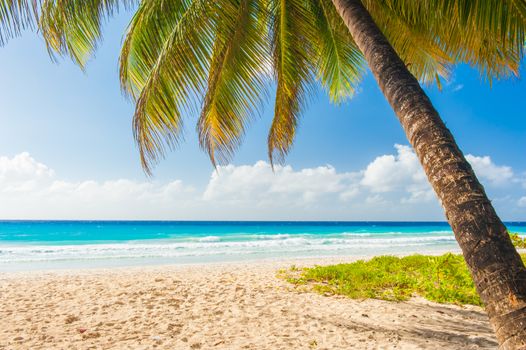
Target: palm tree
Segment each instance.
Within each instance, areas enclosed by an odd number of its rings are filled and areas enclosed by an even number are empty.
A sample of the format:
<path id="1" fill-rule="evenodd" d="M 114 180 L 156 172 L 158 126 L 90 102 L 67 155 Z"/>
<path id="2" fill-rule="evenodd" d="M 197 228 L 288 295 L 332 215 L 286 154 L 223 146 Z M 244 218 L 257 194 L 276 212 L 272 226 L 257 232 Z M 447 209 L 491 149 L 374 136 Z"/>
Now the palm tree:
<path id="1" fill-rule="evenodd" d="M 301 114 L 307 104 L 309 95 L 318 82 L 326 89 L 331 100 L 336 103 L 350 97 L 368 65 L 400 121 L 443 207 L 470 269 L 502 348 L 509 349 L 526 347 L 526 270 L 507 233 L 470 166 L 419 84 L 435 82 L 440 86 L 441 78 L 447 78 L 455 63 L 467 63 L 479 69 L 488 81 L 517 73 L 525 45 L 526 5 L 525 0 L 425 0 L 419 1 L 385 0 L 141 0 L 125 35 L 120 61 L 120 73 L 123 90 L 135 101 L 134 130 L 143 166 L 148 174 L 169 148 L 176 146 L 181 138 L 183 116 L 200 110 L 198 128 L 201 147 L 208 152 L 213 165 L 227 162 L 241 142 L 246 127 L 258 112 L 273 80 L 275 84 L 275 113 L 268 140 L 270 161 L 282 162 L 292 144 Z M 102 23 L 122 6 L 135 6 L 137 1 L 129 0 L 0 0 L 0 42 L 4 41 L 37 21 L 51 53 L 68 55 L 83 68 L 100 39 Z"/>
<path id="2" fill-rule="evenodd" d="M 479 294 L 484 303 L 501 348 L 506 349 L 526 349 L 526 270 L 520 256 L 514 248 L 506 228 L 496 213 L 484 190 L 454 139 L 416 79 L 409 71 L 360 0 L 332 0 L 335 6 L 364 56 L 380 88 L 395 112 L 424 169 L 429 181 L 442 204 L 448 221 L 461 248 Z M 496 14 L 504 13 L 513 20 L 513 4 L 487 2 L 493 5 L 488 8 L 490 20 L 502 20 L 492 18 L 492 10 Z M 508 47 L 521 58 L 524 38 L 522 31 L 518 36 L 517 46 Z M 434 13 L 440 9 L 429 6 L 420 15 Z M 465 20 L 468 25 L 478 20 L 468 13 Z M 526 2 L 515 2 L 519 5 L 515 10 L 526 10 Z M 507 31 L 510 25 L 503 20 L 495 25 L 503 25 Z M 503 42 L 513 32 L 503 32 Z M 462 10 L 460 0 L 453 12 Z M 499 51 L 489 53 L 497 57 Z"/>

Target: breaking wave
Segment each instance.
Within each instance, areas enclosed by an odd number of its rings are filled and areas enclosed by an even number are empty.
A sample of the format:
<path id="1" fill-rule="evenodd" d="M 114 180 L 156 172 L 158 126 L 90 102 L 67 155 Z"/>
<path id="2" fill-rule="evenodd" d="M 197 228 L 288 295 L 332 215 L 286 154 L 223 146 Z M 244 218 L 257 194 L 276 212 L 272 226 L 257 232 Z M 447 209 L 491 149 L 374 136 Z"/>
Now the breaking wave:
<path id="1" fill-rule="evenodd" d="M 162 240 L 115 243 L 63 245 L 34 245 L 0 246 L 0 263 L 57 261 L 70 260 L 112 259 L 133 258 L 172 258 L 208 256 L 227 256 L 231 255 L 246 256 L 268 255 L 281 256 L 291 256 L 319 254 L 326 255 L 347 253 L 352 254 L 362 253 L 391 252 L 396 253 L 410 248 L 417 253 L 422 248 L 441 246 L 452 246 L 456 244 L 452 234 L 408 236 L 361 234 L 318 235 L 310 234 L 284 234 L 282 235 L 252 235 L 250 239 L 243 239 L 239 236 L 210 236 L 189 238 L 183 241 L 167 239 Z"/>

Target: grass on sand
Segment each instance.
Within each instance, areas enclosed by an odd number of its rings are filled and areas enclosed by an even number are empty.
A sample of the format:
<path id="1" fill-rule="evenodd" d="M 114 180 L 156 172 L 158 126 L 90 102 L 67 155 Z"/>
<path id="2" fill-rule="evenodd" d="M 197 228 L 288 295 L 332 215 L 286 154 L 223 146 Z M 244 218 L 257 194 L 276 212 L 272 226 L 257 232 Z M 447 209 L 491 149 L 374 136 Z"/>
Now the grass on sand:
<path id="1" fill-rule="evenodd" d="M 441 256 L 412 255 L 400 258 L 392 256 L 379 256 L 367 261 L 360 260 L 352 263 L 299 269 L 294 266 L 288 270 L 281 271 L 281 276 L 297 286 L 305 286 L 323 294 L 338 294 L 357 299 L 371 298 L 395 301 L 402 301 L 416 295 L 420 296 L 432 301 L 443 303 L 482 305 L 462 255 L 446 254 Z M 517 235 L 511 234 L 512 240 L 517 248 L 526 248 L 526 240 Z M 526 261 L 526 255 L 522 255 L 522 259 Z"/>

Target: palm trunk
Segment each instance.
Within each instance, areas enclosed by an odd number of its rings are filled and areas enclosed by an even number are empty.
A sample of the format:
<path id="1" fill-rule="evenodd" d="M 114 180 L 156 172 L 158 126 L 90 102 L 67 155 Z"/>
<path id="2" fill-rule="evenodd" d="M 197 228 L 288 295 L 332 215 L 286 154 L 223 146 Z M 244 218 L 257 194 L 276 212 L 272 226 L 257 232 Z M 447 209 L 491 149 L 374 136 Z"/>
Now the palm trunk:
<path id="1" fill-rule="evenodd" d="M 526 348 L 526 270 L 520 257 L 511 242 L 506 228 L 497 215 L 482 186 L 437 112 L 415 77 L 411 74 L 376 24 L 360 0 L 333 0 L 334 5 L 344 21 L 357 45 L 363 53 L 368 64 L 383 93 L 394 110 L 430 181 L 443 206 L 448 221 L 461 248 L 479 294 L 484 303 L 492 325 L 502 349 Z"/>

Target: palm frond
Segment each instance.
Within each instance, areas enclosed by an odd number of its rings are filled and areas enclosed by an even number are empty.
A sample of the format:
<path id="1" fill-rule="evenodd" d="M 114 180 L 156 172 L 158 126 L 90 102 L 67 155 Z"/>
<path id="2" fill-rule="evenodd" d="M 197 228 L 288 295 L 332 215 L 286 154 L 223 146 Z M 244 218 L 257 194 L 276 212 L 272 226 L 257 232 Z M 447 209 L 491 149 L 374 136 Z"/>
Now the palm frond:
<path id="1" fill-rule="evenodd" d="M 213 164 L 227 162 L 239 145 L 252 116 L 257 115 L 265 92 L 267 67 L 272 66 L 276 87 L 274 115 L 268 138 L 268 152 L 271 163 L 283 161 L 293 143 L 301 115 L 317 77 L 334 103 L 350 97 L 364 70 L 364 59 L 330 0 L 17 0 L 0 0 L 0 45 L 34 23 L 38 24 L 51 54 L 68 55 L 83 68 L 100 41 L 104 22 L 119 9 L 139 5 L 127 31 L 120 56 L 120 78 L 123 91 L 135 101 L 134 132 L 145 171 L 149 174 L 152 165 L 164 156 L 166 149 L 176 146 L 182 136 L 183 116 L 201 110 L 198 126 L 200 145 L 209 155 Z M 516 74 L 525 50 L 526 30 L 526 0 L 362 0 L 376 22 L 414 75 L 423 82 L 437 81 L 448 77 L 454 64 L 466 63 L 475 67 L 489 80 Z"/>
<path id="2" fill-rule="evenodd" d="M 83 69 L 85 64 L 96 48 L 98 43 L 101 38 L 101 28 L 105 20 L 110 17 L 121 8 L 131 7 L 136 4 L 138 0 L 43 0 L 40 11 L 39 26 L 50 54 L 68 55 L 77 64 Z"/>
<path id="3" fill-rule="evenodd" d="M 364 0 L 365 5 L 371 12 L 376 21 L 380 15 L 374 11 L 379 4 L 384 7 L 390 8 L 399 20 L 406 23 L 413 31 L 432 38 L 435 45 L 448 55 L 454 64 L 463 63 L 468 64 L 479 70 L 483 76 L 489 80 L 503 78 L 513 74 L 517 74 L 519 65 L 524 53 L 526 21 L 521 11 L 525 5 L 523 0 L 486 0 L 482 1 L 462 0 L 432 0 L 415 2 L 411 1 L 387 0 Z M 386 36 L 397 28 L 383 26 Z"/>
<path id="4" fill-rule="evenodd" d="M 37 0 L 0 0 L 0 46 L 5 45 L 9 39 L 19 36 L 24 29 L 33 28 L 38 18 L 38 4 Z"/>
<path id="5" fill-rule="evenodd" d="M 277 85 L 274 116 L 268 138 L 268 154 L 272 165 L 276 162 L 282 163 L 292 144 L 298 125 L 301 112 L 306 103 L 311 85 L 313 80 L 312 45 L 315 33 L 312 29 L 314 19 L 305 2 L 300 0 L 280 0 L 272 3 L 271 12 L 271 28 L 272 36 L 274 73 Z"/>
<path id="6" fill-rule="evenodd" d="M 171 22 L 171 32 L 165 37 L 160 40 L 163 44 L 151 69 L 147 67 L 150 57 L 140 56 L 146 52 L 148 56 L 156 51 L 140 50 L 132 52 L 137 46 L 133 45 L 128 56 L 128 62 L 120 62 L 128 65 L 128 72 L 132 66 L 146 64 L 145 67 L 131 68 L 136 79 L 132 83 L 145 81 L 143 85 L 130 89 L 140 91 L 133 120 L 134 128 L 134 135 L 138 145 L 142 164 L 147 173 L 151 173 L 151 166 L 164 156 L 166 147 L 173 148 L 179 141 L 183 124 L 182 115 L 189 113 L 196 109 L 196 105 L 202 95 L 205 88 L 217 18 L 217 9 L 219 2 L 204 0 L 195 0 L 190 3 L 178 20 Z M 142 45 L 149 45 L 149 40 L 155 41 L 159 39 L 147 34 L 143 39 Z M 155 28 L 141 29 L 151 33 L 155 32 Z M 156 26 L 156 22 L 152 21 L 149 26 Z M 144 72 L 146 76 L 139 76 Z M 129 61 L 133 57 L 135 61 Z M 137 45 L 141 45 L 140 40 Z M 155 44 L 151 45 L 155 49 Z"/>
<path id="7" fill-rule="evenodd" d="M 127 29 L 119 60 L 121 86 L 125 94 L 130 96 L 136 100 L 144 87 L 148 78 L 162 51 L 166 41 L 185 13 L 188 9 L 191 1 L 187 0 L 146 0 L 141 2 L 140 6 L 134 15 Z"/>
<path id="8" fill-rule="evenodd" d="M 476 1 L 458 0 L 454 5 L 441 0 L 436 0 L 443 11 L 443 15 L 454 20 L 441 26 L 437 24 L 433 29 L 444 43 L 446 50 L 450 51 L 455 61 L 469 64 L 477 69 L 490 81 L 495 78 L 507 77 L 511 74 L 517 75 L 520 62 L 523 56 L 525 37 L 525 29 L 526 23 L 509 1 L 494 0 Z M 447 31 L 445 27 L 449 23 L 454 30 Z"/>
<path id="9" fill-rule="evenodd" d="M 521 18 L 525 23 L 526 21 L 526 1 L 522 0 L 512 0 L 510 1 L 512 5 L 518 13 Z"/>
<path id="10" fill-rule="evenodd" d="M 221 21 L 218 26 L 208 78 L 208 85 L 200 118 L 198 122 L 198 130 L 201 147 L 208 153 L 211 160 L 215 166 L 217 162 L 224 163 L 230 160 L 233 153 L 239 145 L 247 124 L 257 112 L 261 104 L 261 100 L 265 93 L 266 79 L 264 70 L 269 65 L 268 38 L 265 34 L 266 30 L 265 21 L 259 18 L 265 13 L 260 7 L 260 0 L 223 0 L 220 12 Z"/>
<path id="11" fill-rule="evenodd" d="M 314 20 L 315 39 L 313 52 L 317 57 L 316 67 L 317 75 L 332 101 L 337 103 L 347 98 L 352 97 L 355 87 L 359 82 L 365 70 L 365 63 L 362 54 L 354 42 L 347 28 L 330 0 L 314 0 L 309 2 L 310 7 Z"/>
<path id="12" fill-rule="evenodd" d="M 448 79 L 453 67 L 453 59 L 436 40 L 436 36 L 434 32 L 416 27 L 410 23 L 394 9 L 383 1 L 371 1 L 369 7 L 375 21 L 379 27 L 383 29 L 385 35 L 395 50 L 408 67 L 412 74 L 419 80 L 424 83 L 431 83 L 435 82 L 440 86 L 440 78 Z M 419 6 L 416 2 L 413 6 Z"/>

